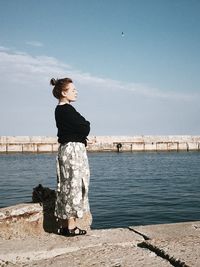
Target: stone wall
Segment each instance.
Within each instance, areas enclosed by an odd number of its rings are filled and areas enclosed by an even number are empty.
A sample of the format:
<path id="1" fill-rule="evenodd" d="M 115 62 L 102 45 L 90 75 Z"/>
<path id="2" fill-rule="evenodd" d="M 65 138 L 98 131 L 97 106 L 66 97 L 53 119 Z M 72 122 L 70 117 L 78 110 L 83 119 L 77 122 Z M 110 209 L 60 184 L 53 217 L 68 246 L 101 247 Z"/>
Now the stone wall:
<path id="1" fill-rule="evenodd" d="M 54 210 L 55 206 L 53 207 L 51 202 L 47 201 L 41 206 L 39 203 L 24 203 L 15 205 L 10 207 L 0 208 L 0 238 L 7 239 L 23 237 L 30 236 L 40 236 L 45 233 L 58 233 L 58 228 L 61 226 L 54 215 Z M 92 222 L 92 216 L 90 212 L 86 212 L 82 218 L 77 219 L 77 226 L 81 228 L 86 230 L 90 229 Z"/>
<path id="2" fill-rule="evenodd" d="M 1 136 L 0 139 L 0 152 L 52 152 L 57 151 L 58 148 L 57 139 L 53 137 L 41 136 Z"/>
<path id="3" fill-rule="evenodd" d="M 89 139 L 87 149 L 89 151 L 192 151 L 190 150 L 200 151 L 200 136 L 186 136 L 175 135 L 173 136 L 89 136 Z M 35 153 L 44 152 L 56 152 L 58 148 L 57 137 L 39 136 L 0 136 L 0 152 L 37 152 Z"/>

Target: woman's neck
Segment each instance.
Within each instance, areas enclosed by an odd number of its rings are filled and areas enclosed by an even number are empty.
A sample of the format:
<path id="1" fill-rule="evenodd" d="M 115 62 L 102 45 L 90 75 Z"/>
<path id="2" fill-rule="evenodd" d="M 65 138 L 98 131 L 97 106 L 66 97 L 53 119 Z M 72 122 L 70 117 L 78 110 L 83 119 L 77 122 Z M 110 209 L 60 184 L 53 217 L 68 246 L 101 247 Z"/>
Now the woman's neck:
<path id="1" fill-rule="evenodd" d="M 60 100 L 59 101 L 58 105 L 70 104 L 71 103 L 67 100 L 62 99 Z"/>

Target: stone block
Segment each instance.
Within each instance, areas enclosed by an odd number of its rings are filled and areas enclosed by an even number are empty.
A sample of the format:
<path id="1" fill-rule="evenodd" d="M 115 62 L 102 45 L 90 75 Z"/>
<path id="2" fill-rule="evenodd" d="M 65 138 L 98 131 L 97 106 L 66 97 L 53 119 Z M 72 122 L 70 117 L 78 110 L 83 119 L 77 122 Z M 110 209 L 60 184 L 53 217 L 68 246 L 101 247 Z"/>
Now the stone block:
<path id="1" fill-rule="evenodd" d="M 42 231 L 42 207 L 38 204 L 20 204 L 13 206 L 9 207 L 0 209 L 0 237 L 5 239 L 9 239 L 18 237 L 22 237 L 30 235 L 40 235 Z"/>
<path id="2" fill-rule="evenodd" d="M 156 143 L 154 142 L 150 142 L 152 143 L 145 143 L 145 151 L 156 151 Z"/>
<path id="3" fill-rule="evenodd" d="M 37 144 L 37 151 L 40 152 L 52 152 L 53 151 L 52 146 L 52 144 Z"/>
<path id="4" fill-rule="evenodd" d="M 168 149 L 168 143 L 166 142 L 157 142 L 156 145 L 156 150 L 159 151 L 167 151 Z"/>
<path id="5" fill-rule="evenodd" d="M 7 152 L 22 152 L 23 151 L 22 148 L 22 144 L 7 144 Z"/>
<path id="6" fill-rule="evenodd" d="M 53 152 L 57 152 L 58 150 L 59 144 L 57 142 L 56 144 L 52 144 L 52 150 Z"/>
<path id="7" fill-rule="evenodd" d="M 22 147 L 23 152 L 37 152 L 37 146 L 38 145 L 34 144 L 28 143 L 30 144 L 23 144 Z"/>
<path id="8" fill-rule="evenodd" d="M 145 150 L 145 146 L 144 142 L 134 142 L 136 143 L 132 143 L 132 151 L 144 151 Z"/>
<path id="9" fill-rule="evenodd" d="M 186 142 L 179 142 L 178 146 L 178 150 L 181 150 L 179 151 L 183 150 L 187 151 L 188 147 L 188 146 Z"/>
<path id="10" fill-rule="evenodd" d="M 198 143 L 196 142 L 189 142 L 187 143 L 188 145 L 189 150 L 198 150 Z"/>
<path id="11" fill-rule="evenodd" d="M 122 146 L 121 151 L 128 151 L 126 152 L 131 151 L 132 151 L 132 144 L 130 143 L 123 143 Z"/>
<path id="12" fill-rule="evenodd" d="M 178 151 L 178 143 L 176 142 L 169 142 L 168 141 L 167 146 L 168 151 Z"/>
<path id="13" fill-rule="evenodd" d="M 7 151 L 7 147 L 6 144 L 0 144 L 0 152 L 6 152 Z"/>

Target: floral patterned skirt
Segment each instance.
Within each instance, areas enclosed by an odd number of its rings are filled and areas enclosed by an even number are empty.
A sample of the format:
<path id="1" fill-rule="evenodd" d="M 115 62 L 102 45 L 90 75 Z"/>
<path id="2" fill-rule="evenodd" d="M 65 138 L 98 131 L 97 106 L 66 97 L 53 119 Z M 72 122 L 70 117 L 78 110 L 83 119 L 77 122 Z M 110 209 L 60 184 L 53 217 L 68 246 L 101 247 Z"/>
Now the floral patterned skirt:
<path id="1" fill-rule="evenodd" d="M 79 218 L 83 217 L 84 212 L 88 212 L 89 210 L 88 191 L 90 175 L 88 160 L 85 146 L 83 143 L 75 142 L 71 142 L 59 146 L 57 160 L 56 159 L 57 169 L 57 190 L 56 194 L 57 196 L 55 206 L 55 216 L 61 219 L 69 219 L 70 217 Z"/>

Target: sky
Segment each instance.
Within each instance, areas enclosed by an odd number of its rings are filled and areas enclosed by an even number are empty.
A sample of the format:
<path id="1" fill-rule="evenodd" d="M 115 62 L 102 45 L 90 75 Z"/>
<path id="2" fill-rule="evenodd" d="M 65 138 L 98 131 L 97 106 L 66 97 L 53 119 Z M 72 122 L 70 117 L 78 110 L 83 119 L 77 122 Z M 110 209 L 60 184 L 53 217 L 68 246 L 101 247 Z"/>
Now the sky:
<path id="1" fill-rule="evenodd" d="M 54 110 L 58 102 L 52 95 L 52 86 L 48 83 L 52 77 L 56 78 L 71 77 L 78 91 L 78 101 L 72 104 L 91 124 L 91 135 L 200 135 L 200 129 L 200 23 L 200 0 L 63 0 L 54 1 L 50 0 L 0 0 L 0 71 L 1 75 L 0 98 L 0 110 L 1 116 L 0 135 L 56 136 L 57 132 L 54 117 Z"/>

